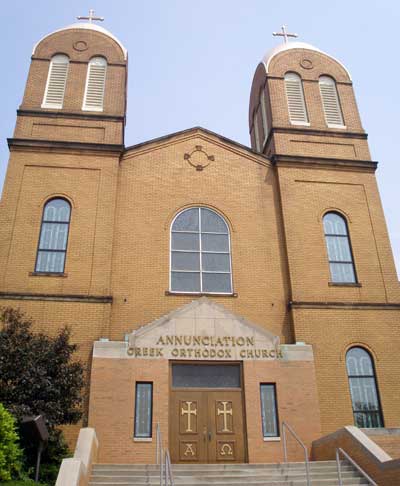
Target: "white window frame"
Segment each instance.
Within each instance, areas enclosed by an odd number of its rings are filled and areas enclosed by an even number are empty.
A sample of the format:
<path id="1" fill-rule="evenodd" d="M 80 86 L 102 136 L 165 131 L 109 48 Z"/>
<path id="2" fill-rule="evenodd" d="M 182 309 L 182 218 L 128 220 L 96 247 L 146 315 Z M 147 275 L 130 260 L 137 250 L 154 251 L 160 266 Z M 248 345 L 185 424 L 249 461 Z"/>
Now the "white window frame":
<path id="1" fill-rule="evenodd" d="M 338 94 L 336 81 L 332 77 L 325 75 L 319 77 L 319 87 L 321 102 L 323 109 L 326 125 L 330 128 L 346 129 L 347 128 L 344 122 L 343 112 L 341 106 L 340 100 Z M 324 84 L 333 86 L 335 99 L 338 111 L 342 120 L 341 124 L 328 123 L 323 94 L 321 90 L 321 84 Z M 329 80 L 329 82 L 325 81 Z"/>
<path id="2" fill-rule="evenodd" d="M 233 287 L 232 268 L 231 239 L 231 232 L 228 224 L 223 216 L 212 208 L 205 206 L 192 206 L 184 209 L 178 212 L 171 223 L 170 228 L 169 263 L 169 292 L 175 294 L 192 294 L 197 295 L 201 294 L 220 295 L 233 295 L 234 293 Z M 184 253 L 199 253 L 200 257 L 199 271 L 179 270 L 179 272 L 186 273 L 200 273 L 200 291 L 172 290 L 172 251 L 176 251 Z M 202 253 L 223 254 L 227 254 L 229 251 L 229 266 L 230 270 L 229 272 L 217 271 L 211 271 L 207 270 L 203 273 L 230 274 L 230 292 L 217 292 L 203 291 L 203 285 L 202 276 L 203 272 L 202 263 Z M 203 251 L 201 244 L 201 209 L 206 209 L 214 213 L 223 220 L 227 228 L 228 242 L 228 252 L 214 251 Z M 173 226 L 176 220 L 181 214 L 190 209 L 197 209 L 199 212 L 199 231 L 177 231 L 181 233 L 199 234 L 199 250 L 194 251 L 192 250 L 172 250 L 172 240 Z M 207 232 L 207 234 L 225 234 L 227 233 L 213 232 Z"/>
<path id="3" fill-rule="evenodd" d="M 57 54 L 52 57 L 50 61 L 47 79 L 41 108 L 62 109 L 65 95 L 65 90 L 68 76 L 69 68 L 70 61 L 68 56 L 64 54 Z M 68 62 L 62 63 L 67 65 L 67 68 L 65 76 L 61 103 L 57 104 L 57 105 L 46 102 L 46 99 L 48 94 L 48 90 L 50 83 L 53 69 L 53 65 L 57 62 L 57 57 L 58 59 L 62 58 Z"/>
<path id="4" fill-rule="evenodd" d="M 294 72 L 287 72 L 284 76 L 284 81 L 286 98 L 289 121 L 292 125 L 305 126 L 310 126 L 309 118 L 305 98 L 304 92 L 303 83 L 301 76 Z M 295 77 L 297 82 L 299 83 L 301 94 L 301 98 L 302 106 L 306 121 L 305 119 L 304 121 L 298 120 L 292 120 L 291 118 L 289 101 L 286 82 L 289 76 Z"/>
<path id="5" fill-rule="evenodd" d="M 104 112 L 104 98 L 106 81 L 108 65 L 107 61 L 104 57 L 98 56 L 94 56 L 96 57 L 91 58 L 88 64 L 87 71 L 86 81 L 82 107 L 82 111 L 91 111 Z M 91 106 L 87 106 L 87 96 L 89 84 L 90 75 L 91 71 L 91 67 L 94 63 L 99 60 L 103 60 L 105 68 L 103 84 L 102 91 L 101 107 Z"/>

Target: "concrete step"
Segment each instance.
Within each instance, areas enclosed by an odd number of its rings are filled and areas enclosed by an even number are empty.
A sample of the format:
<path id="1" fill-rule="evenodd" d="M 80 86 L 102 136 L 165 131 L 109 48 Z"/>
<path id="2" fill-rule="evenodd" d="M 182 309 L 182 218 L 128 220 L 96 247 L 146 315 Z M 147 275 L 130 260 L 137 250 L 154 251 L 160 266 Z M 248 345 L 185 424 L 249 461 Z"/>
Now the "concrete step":
<path id="1" fill-rule="evenodd" d="M 231 485 L 238 486 L 306 486 L 305 462 L 296 463 L 252 464 L 183 464 L 173 465 L 173 473 L 176 486 L 227 486 Z M 159 466 L 155 465 L 109 464 L 94 464 L 92 471 L 92 475 L 89 486 L 159 486 Z M 338 486 L 336 461 L 321 461 L 319 462 L 310 462 L 310 469 L 312 486 Z M 348 462 L 342 461 L 343 484 L 347 486 L 369 485 Z"/>

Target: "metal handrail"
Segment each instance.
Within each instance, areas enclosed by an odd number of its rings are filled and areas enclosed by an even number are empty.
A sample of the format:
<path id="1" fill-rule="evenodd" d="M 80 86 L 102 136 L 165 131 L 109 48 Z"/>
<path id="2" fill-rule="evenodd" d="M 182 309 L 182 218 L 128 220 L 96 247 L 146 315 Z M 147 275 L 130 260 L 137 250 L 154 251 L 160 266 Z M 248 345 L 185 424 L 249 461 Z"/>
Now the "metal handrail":
<path id="1" fill-rule="evenodd" d="M 337 448 L 336 451 L 336 461 L 338 474 L 338 478 L 339 486 L 343 486 L 343 482 L 341 470 L 340 458 L 340 454 L 341 454 L 360 472 L 369 482 L 372 486 L 379 486 L 372 479 L 354 460 L 341 448 Z"/>
<path id="2" fill-rule="evenodd" d="M 173 477 L 172 468 L 170 457 L 170 452 L 169 454 L 168 448 L 165 452 L 165 486 L 174 486 L 174 481 Z"/>
<path id="3" fill-rule="evenodd" d="M 156 428 L 156 464 L 160 466 L 160 486 L 174 486 L 174 482 L 172 470 L 172 466 L 170 458 L 170 454 L 168 449 L 163 449 L 162 435 L 160 428 L 159 423 L 157 423 Z"/>
<path id="4" fill-rule="evenodd" d="M 160 486 L 162 486 L 163 480 L 163 453 L 162 440 L 162 436 L 160 428 L 159 423 L 157 423 L 156 428 L 156 464 L 160 466 Z"/>
<path id="5" fill-rule="evenodd" d="M 290 426 L 286 422 L 282 422 L 283 445 L 284 451 L 284 462 L 287 463 L 287 447 L 286 432 L 286 428 L 290 432 L 297 442 L 300 444 L 304 451 L 305 459 L 306 476 L 307 482 L 307 486 L 311 486 L 310 473 L 309 461 L 308 456 L 308 451 L 305 445 Z"/>

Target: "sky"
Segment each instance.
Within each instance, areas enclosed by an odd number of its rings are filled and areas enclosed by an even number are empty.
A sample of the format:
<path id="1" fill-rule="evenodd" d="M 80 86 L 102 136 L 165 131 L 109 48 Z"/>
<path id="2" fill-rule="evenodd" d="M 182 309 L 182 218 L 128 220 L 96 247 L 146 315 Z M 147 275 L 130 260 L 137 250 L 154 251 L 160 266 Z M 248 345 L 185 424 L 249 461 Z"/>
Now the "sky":
<path id="1" fill-rule="evenodd" d="M 400 215 L 399 211 L 400 173 L 397 138 L 400 104 L 397 85 L 400 78 L 399 46 L 400 4 L 399 0 L 333 0 L 329 3 L 318 0 L 112 0 L 15 0 L 2 2 L 0 40 L 3 47 L 0 83 L 0 191 L 3 183 L 9 156 L 6 139 L 13 133 L 17 108 L 21 103 L 33 45 L 46 34 L 75 22 L 76 15 L 87 15 L 89 7 L 106 20 L 100 24 L 120 39 L 129 52 L 128 111 L 125 141 L 127 146 L 195 126 L 201 126 L 246 145 L 250 145 L 248 130 L 248 104 L 251 84 L 255 68 L 267 50 L 281 42 L 271 34 L 285 24 L 290 32 L 298 32 L 300 41 L 310 43 L 341 61 L 351 73 L 363 125 L 368 134 L 372 158 L 379 162 L 377 178 L 397 267 L 400 274 Z"/>

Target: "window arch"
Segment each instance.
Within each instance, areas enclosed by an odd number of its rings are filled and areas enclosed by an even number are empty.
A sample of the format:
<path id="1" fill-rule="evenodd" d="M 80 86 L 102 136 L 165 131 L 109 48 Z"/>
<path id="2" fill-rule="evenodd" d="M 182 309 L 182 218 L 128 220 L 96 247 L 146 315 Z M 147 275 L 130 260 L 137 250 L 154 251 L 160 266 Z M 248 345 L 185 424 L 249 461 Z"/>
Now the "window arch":
<path id="1" fill-rule="evenodd" d="M 333 283 L 356 283 L 356 274 L 354 264 L 347 223 L 344 217 L 335 212 L 329 212 L 324 215 L 323 220 L 324 231 L 330 269 L 331 279 Z"/>
<path id="2" fill-rule="evenodd" d="M 71 212 L 71 207 L 68 201 L 62 198 L 53 198 L 46 203 L 43 210 L 42 220 L 36 262 L 35 272 L 56 273 L 63 273 L 64 271 L 69 229 Z"/>
<path id="3" fill-rule="evenodd" d="M 362 347 L 353 347 L 346 353 L 346 364 L 350 390 L 355 425 L 361 428 L 379 427 L 383 427 L 383 420 L 376 380 L 374 365 L 371 355 Z"/>
<path id="4" fill-rule="evenodd" d="M 229 228 L 223 217 L 213 210 L 205 207 L 193 207 L 184 210 L 177 215 L 171 226 L 170 287 L 171 292 L 208 293 L 215 293 L 232 294 L 230 242 L 230 235 Z"/>
<path id="5" fill-rule="evenodd" d="M 42 104 L 42 108 L 47 108 L 60 109 L 63 107 L 63 103 L 68 72 L 69 64 L 69 60 L 68 56 L 61 54 L 57 54 L 51 58 L 44 96 Z"/>
<path id="6" fill-rule="evenodd" d="M 308 118 L 303 89 L 301 77 L 296 73 L 290 72 L 285 74 L 284 78 L 285 82 L 285 87 L 287 99 L 289 116 L 290 121 L 292 124 L 303 125 L 308 125 Z"/>
<path id="7" fill-rule="evenodd" d="M 338 95 L 337 90 L 336 83 L 334 79 L 328 76 L 321 76 L 319 79 L 319 85 L 323 108 L 325 116 L 326 124 L 330 127 L 344 127 L 344 123 Z"/>
<path id="8" fill-rule="evenodd" d="M 86 82 L 83 105 L 82 109 L 88 111 L 103 111 L 103 106 L 107 63 L 106 59 L 102 57 L 95 57 L 90 60 L 88 67 Z"/>

